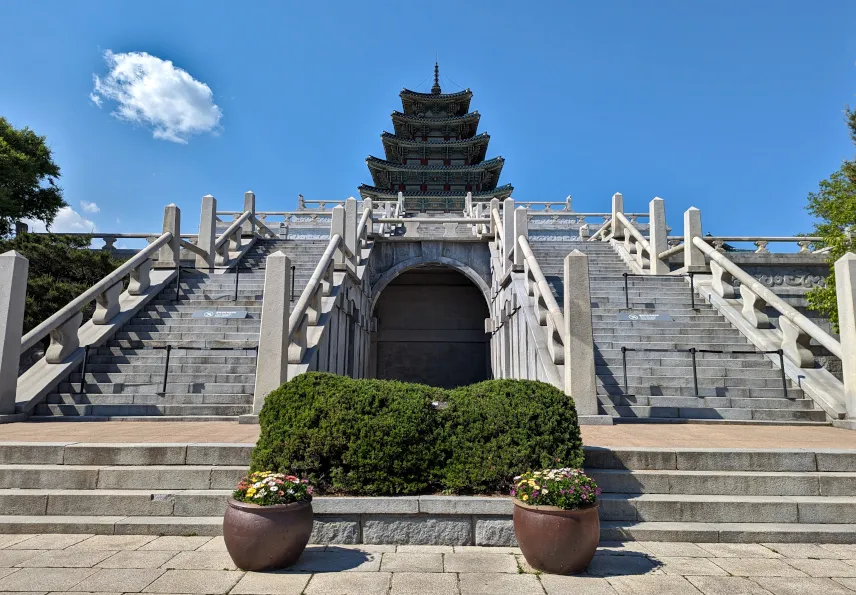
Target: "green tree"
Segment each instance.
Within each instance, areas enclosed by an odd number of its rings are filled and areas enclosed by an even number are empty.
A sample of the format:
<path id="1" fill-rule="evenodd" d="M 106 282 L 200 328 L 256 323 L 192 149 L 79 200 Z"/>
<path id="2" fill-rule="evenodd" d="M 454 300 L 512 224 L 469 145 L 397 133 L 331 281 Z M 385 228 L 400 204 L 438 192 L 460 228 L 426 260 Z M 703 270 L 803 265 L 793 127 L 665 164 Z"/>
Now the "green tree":
<path id="1" fill-rule="evenodd" d="M 16 129 L 4 118 L 0 117 L 0 237 L 7 237 L 11 233 L 15 221 L 26 218 L 40 220 L 50 225 L 61 207 L 67 206 L 62 197 L 62 191 L 56 182 L 60 175 L 60 169 L 53 161 L 51 151 L 47 145 L 45 137 L 39 136 L 28 128 Z"/>
<path id="2" fill-rule="evenodd" d="M 29 331 L 118 267 L 121 262 L 105 251 L 88 249 L 92 238 L 88 236 L 70 236 L 26 233 L 7 240 L 0 239 L 0 254 L 10 250 L 17 251 L 29 260 L 24 326 L 24 333 Z M 85 318 L 89 318 L 94 307 L 91 303 L 84 311 Z"/>
<path id="3" fill-rule="evenodd" d="M 812 289 L 807 295 L 809 307 L 829 318 L 835 330 L 838 331 L 838 317 L 834 270 L 831 265 L 847 252 L 855 250 L 854 237 L 856 230 L 856 160 L 844 161 L 841 167 L 827 179 L 820 182 L 818 191 L 809 193 L 807 211 L 821 220 L 815 226 L 815 235 L 823 237 L 821 246 L 830 248 L 828 260 L 830 264 L 830 274 L 827 278 L 825 286 Z M 851 138 L 856 145 L 856 111 L 848 109 L 846 113 Z"/>

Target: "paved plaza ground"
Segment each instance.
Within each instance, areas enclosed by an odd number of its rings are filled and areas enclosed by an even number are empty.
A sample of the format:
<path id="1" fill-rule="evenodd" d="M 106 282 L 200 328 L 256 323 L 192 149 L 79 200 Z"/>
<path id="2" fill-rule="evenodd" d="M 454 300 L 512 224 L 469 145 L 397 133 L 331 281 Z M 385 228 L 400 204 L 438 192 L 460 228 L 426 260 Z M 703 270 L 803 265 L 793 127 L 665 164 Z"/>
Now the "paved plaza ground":
<path id="1" fill-rule="evenodd" d="M 782 426 L 776 425 L 694 424 L 620 424 L 612 426 L 581 426 L 583 443 L 588 446 L 716 448 L 795 448 L 856 449 L 856 432 L 825 426 Z M 20 441 L 33 442 L 133 443 L 256 443 L 259 433 L 259 425 L 244 425 L 231 422 L 147 422 L 25 422 L 0 425 L 0 442 Z"/>
<path id="2" fill-rule="evenodd" d="M 661 595 L 684 594 L 725 595 L 839 595 L 856 593 L 856 546 L 805 544 L 704 544 L 657 542 L 603 543 L 585 575 L 559 576 L 531 572 L 517 548 L 426 546 L 309 546 L 293 570 L 270 573 L 246 573 L 235 569 L 220 537 L 93 536 L 92 535 L 0 535 L 0 592 L 47 593 L 51 592 L 240 594 L 329 595 L 475 595 L 534 594 L 559 595 Z"/>

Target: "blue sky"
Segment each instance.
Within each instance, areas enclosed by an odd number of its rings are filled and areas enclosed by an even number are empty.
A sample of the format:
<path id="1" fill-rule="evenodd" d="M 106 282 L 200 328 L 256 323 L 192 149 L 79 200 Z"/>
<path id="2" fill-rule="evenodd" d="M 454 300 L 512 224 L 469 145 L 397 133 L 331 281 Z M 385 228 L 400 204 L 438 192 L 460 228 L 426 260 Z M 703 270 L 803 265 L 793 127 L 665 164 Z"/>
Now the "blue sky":
<path id="1" fill-rule="evenodd" d="M 17 126 L 28 126 L 47 137 L 63 172 L 61 183 L 70 206 L 100 231 L 148 232 L 160 229 L 162 206 L 173 201 L 182 208 L 184 232 L 196 231 L 200 196 L 211 192 L 222 210 L 239 209 L 245 189 L 256 191 L 259 210 L 294 209 L 298 192 L 315 199 L 337 199 L 356 194 L 358 184 L 371 181 L 363 159 L 370 154 L 383 155 L 379 135 L 391 127 L 389 112 L 400 108 L 398 93 L 403 86 L 428 91 L 435 54 L 439 57 L 444 90 L 473 89 L 472 108 L 482 113 L 481 128 L 492 136 L 489 154 L 507 158 L 501 182 L 513 183 L 518 200 L 560 200 L 572 193 L 576 211 L 607 211 L 612 192 L 624 192 L 627 210 L 645 210 L 652 196 L 665 198 L 669 223 L 679 231 L 682 211 L 693 204 L 702 210 L 704 229 L 715 234 L 791 234 L 811 229 L 811 220 L 803 210 L 807 193 L 855 152 L 843 123 L 843 106 L 856 103 L 856 2 L 845 0 L 664 1 L 618 0 L 607 2 L 368 2 L 290 3 L 174 2 L 4 2 L 0 8 L 5 33 L 0 38 L 0 114 Z M 134 66 L 122 56 L 144 51 L 154 58 L 143 64 L 159 84 L 130 99 L 110 76 L 112 66 Z M 130 102 L 138 124 L 113 117 L 117 99 Z M 163 61 L 170 61 L 189 75 L 177 78 Z"/>

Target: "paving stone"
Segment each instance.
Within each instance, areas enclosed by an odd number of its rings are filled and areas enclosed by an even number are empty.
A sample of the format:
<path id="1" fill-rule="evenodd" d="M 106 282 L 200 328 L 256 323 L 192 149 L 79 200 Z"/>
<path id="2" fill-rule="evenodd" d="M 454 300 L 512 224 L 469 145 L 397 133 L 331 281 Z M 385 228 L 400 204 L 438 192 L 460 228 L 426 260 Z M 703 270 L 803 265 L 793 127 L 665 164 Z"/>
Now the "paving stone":
<path id="1" fill-rule="evenodd" d="M 692 543 L 662 542 L 641 542 L 637 544 L 656 557 L 710 557 L 711 554 L 697 545 Z"/>
<path id="2" fill-rule="evenodd" d="M 306 595 L 387 595 L 389 588 L 391 577 L 390 573 L 372 572 L 354 572 L 356 573 L 342 574 L 334 573 L 326 574 L 322 573 L 313 575 L 304 591 Z"/>
<path id="3" fill-rule="evenodd" d="M 447 573 L 396 572 L 392 576 L 392 583 L 390 595 L 459 595 L 458 578 L 455 574 Z"/>
<path id="4" fill-rule="evenodd" d="M 243 577 L 244 573 L 236 571 L 186 570 L 167 570 L 151 584 L 145 588 L 143 592 L 164 593 L 209 594 L 213 595 L 226 594 Z"/>
<path id="5" fill-rule="evenodd" d="M 357 550 L 340 549 L 332 547 L 322 551 L 305 551 L 294 566 L 294 570 L 309 572 L 373 572 L 380 570 L 381 558 L 382 554 L 378 553 L 364 552 Z"/>
<path id="6" fill-rule="evenodd" d="M 139 592 L 159 577 L 163 571 L 147 569 L 102 569 L 72 587 L 76 590 L 83 592 Z"/>
<path id="7" fill-rule="evenodd" d="M 20 563 L 39 555 L 45 552 L 47 550 L 0 550 L 0 568 L 6 568 L 13 567 Z"/>
<path id="8" fill-rule="evenodd" d="M 653 542 L 638 542 L 634 541 L 622 542 L 601 541 L 595 555 L 626 555 L 647 556 L 650 552 L 647 547 L 646 543 L 655 543 Z M 655 542 L 658 543 L 667 543 L 665 542 Z"/>
<path id="9" fill-rule="evenodd" d="M 708 559 L 693 557 L 666 557 L 665 556 L 655 558 L 662 566 L 659 568 L 669 575 L 692 576 L 727 576 L 726 572 Z"/>
<path id="10" fill-rule="evenodd" d="M 650 576 L 621 576 L 609 578 L 607 582 L 621 595 L 682 595 L 699 594 L 698 590 L 685 578 L 676 576 L 654 575 Z"/>
<path id="11" fill-rule="evenodd" d="M 518 573 L 517 561 L 513 555 L 503 554 L 460 553 L 444 554 L 444 572 L 473 573 Z"/>
<path id="12" fill-rule="evenodd" d="M 19 535 L 12 534 L 8 535 L 0 535 L 0 549 L 3 549 L 34 537 L 33 535 L 23 534 Z M 38 549 L 37 547 L 32 549 Z"/>
<path id="13" fill-rule="evenodd" d="M 852 591 L 844 587 L 832 580 L 827 578 L 782 578 L 762 577 L 754 579 L 757 583 L 775 595 L 852 595 Z"/>
<path id="14" fill-rule="evenodd" d="M 97 535 L 76 544 L 67 549 L 103 551 L 135 550 L 154 540 L 157 536 L 141 535 Z"/>
<path id="15" fill-rule="evenodd" d="M 143 551 L 147 550 L 180 551 L 188 551 L 195 550 L 200 548 L 212 540 L 212 537 L 198 536 L 191 537 L 179 536 L 162 536 L 142 546 L 139 550 Z"/>
<path id="16" fill-rule="evenodd" d="M 397 546 L 386 544 L 334 544 L 327 546 L 332 550 L 342 550 L 346 549 L 355 550 L 371 553 L 393 553 L 397 551 Z M 314 548 L 318 548 L 318 551 L 323 551 L 326 547 L 322 545 L 317 545 L 315 546 L 308 546 L 307 549 Z"/>
<path id="17" fill-rule="evenodd" d="M 443 572 L 443 554 L 437 553 L 384 553 L 382 559 L 380 570 L 392 572 L 417 572 L 422 573 Z"/>
<path id="18" fill-rule="evenodd" d="M 603 578 L 580 576 L 565 576 L 548 574 L 544 573 L 540 577 L 541 584 L 548 595 L 617 595 L 617 593 L 607 580 Z"/>
<path id="19" fill-rule="evenodd" d="M 230 591 L 230 595 L 265 595 L 269 594 L 292 595 L 301 595 L 310 578 L 310 574 L 302 574 L 290 572 L 247 572 L 234 588 Z"/>
<path id="20" fill-rule="evenodd" d="M 217 536 L 212 538 L 207 542 L 203 545 L 196 550 L 198 551 L 227 551 L 224 540 L 223 536 Z"/>
<path id="21" fill-rule="evenodd" d="M 29 591 L 14 592 L 6 591 L 0 591 L 0 595 L 10 595 L 14 593 L 14 595 L 50 595 L 49 593 L 41 591 L 35 591 L 37 592 Z"/>
<path id="22" fill-rule="evenodd" d="M 169 551 L 120 551 L 101 561 L 97 566 L 101 568 L 119 568 L 134 569 L 159 568 L 176 555 L 179 552 Z"/>
<path id="23" fill-rule="evenodd" d="M 197 570 L 237 570 L 228 552 L 211 552 L 185 551 L 177 554 L 162 566 L 165 568 L 170 569 Z"/>
<path id="24" fill-rule="evenodd" d="M 812 577 L 852 577 L 856 578 L 856 566 L 841 560 L 796 558 L 792 559 L 786 558 L 783 561 L 801 571 Z"/>
<path id="25" fill-rule="evenodd" d="M 586 573 L 593 576 L 610 576 L 639 575 L 653 573 L 661 574 L 660 564 L 655 560 L 640 556 L 595 556 L 586 569 Z"/>
<path id="26" fill-rule="evenodd" d="M 836 555 L 836 557 L 844 559 L 856 559 L 856 544 L 819 544 L 820 547 Z"/>
<path id="27" fill-rule="evenodd" d="M 763 546 L 758 544 L 718 543 L 699 543 L 698 545 L 703 549 L 711 553 L 712 556 L 719 558 L 781 558 L 782 556 Z"/>
<path id="28" fill-rule="evenodd" d="M 854 591 L 856 591 L 856 579 L 852 578 L 835 578 L 834 581 Z"/>
<path id="29" fill-rule="evenodd" d="M 522 553 L 519 547 L 495 546 L 454 546 L 454 553 L 490 553 L 520 555 Z M 401 548 L 407 546 L 399 546 L 398 552 L 402 552 Z"/>
<path id="30" fill-rule="evenodd" d="M 429 545 L 397 545 L 395 551 L 399 553 L 452 553 L 462 546 Z"/>
<path id="31" fill-rule="evenodd" d="M 89 568 L 94 566 L 106 558 L 112 555 L 112 552 L 106 551 L 79 551 L 67 549 L 65 550 L 55 550 L 47 551 L 36 556 L 26 559 L 18 564 L 19 567 L 34 568 Z"/>
<path id="32" fill-rule="evenodd" d="M 93 534 L 41 534 L 33 536 L 28 539 L 10 545 L 7 549 L 35 549 L 44 550 L 63 549 L 93 537 Z"/>
<path id="33" fill-rule="evenodd" d="M 801 543 L 764 543 L 763 546 L 788 558 L 814 558 L 818 559 L 825 558 L 834 559 L 843 557 L 817 544 Z"/>
<path id="34" fill-rule="evenodd" d="M 462 573 L 459 577 L 461 595 L 496 595 L 500 593 L 524 593 L 528 595 L 541 594 L 545 592 L 536 576 L 527 574 L 486 573 Z"/>
<path id="35" fill-rule="evenodd" d="M 75 585 L 96 572 L 98 570 L 87 568 L 24 568 L 0 579 L 0 592 L 7 591 L 22 591 L 36 588 L 46 591 L 68 591 Z"/>
<path id="36" fill-rule="evenodd" d="M 771 595 L 769 592 L 750 579 L 739 577 L 699 576 L 685 577 L 700 591 L 705 595 Z"/>
<path id="37" fill-rule="evenodd" d="M 18 571 L 20 569 L 16 568 L 0 568 L 0 578 L 10 575 Z"/>
<path id="38" fill-rule="evenodd" d="M 754 577 L 805 577 L 805 574 L 777 559 L 743 558 L 718 558 L 713 560 L 718 565 L 730 574 L 737 576 Z"/>

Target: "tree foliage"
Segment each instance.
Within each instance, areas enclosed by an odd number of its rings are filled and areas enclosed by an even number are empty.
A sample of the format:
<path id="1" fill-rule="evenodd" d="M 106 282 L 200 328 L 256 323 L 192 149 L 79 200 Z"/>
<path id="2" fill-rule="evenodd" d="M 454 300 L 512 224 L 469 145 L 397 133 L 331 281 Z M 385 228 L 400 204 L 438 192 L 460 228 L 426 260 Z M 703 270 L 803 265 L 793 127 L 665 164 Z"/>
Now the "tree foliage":
<path id="1" fill-rule="evenodd" d="M 0 239 L 0 254 L 14 249 L 29 260 L 24 326 L 25 333 L 56 312 L 115 269 L 121 262 L 106 251 L 90 250 L 91 236 L 70 236 L 26 233 L 7 240 Z M 87 319 L 93 308 L 91 304 L 84 313 Z"/>
<path id="2" fill-rule="evenodd" d="M 809 307 L 829 318 L 835 330 L 838 331 L 838 318 L 834 271 L 831 265 L 847 252 L 855 250 L 854 237 L 856 230 L 856 160 L 844 161 L 841 167 L 827 179 L 820 182 L 818 191 L 809 194 L 807 211 L 821 220 L 815 226 L 815 235 L 823 237 L 822 246 L 830 248 L 828 260 L 830 264 L 830 274 L 827 278 L 825 286 L 812 289 L 807 295 Z M 846 113 L 851 138 L 856 145 L 856 111 L 847 109 Z"/>
<path id="3" fill-rule="evenodd" d="M 0 117 L 0 237 L 7 237 L 13 228 L 14 222 L 24 218 L 41 220 L 50 225 L 61 207 L 67 206 L 62 197 L 62 190 L 56 184 L 61 169 L 53 162 L 51 151 L 47 145 L 45 137 L 39 136 L 28 128 L 16 129 L 4 118 Z"/>

